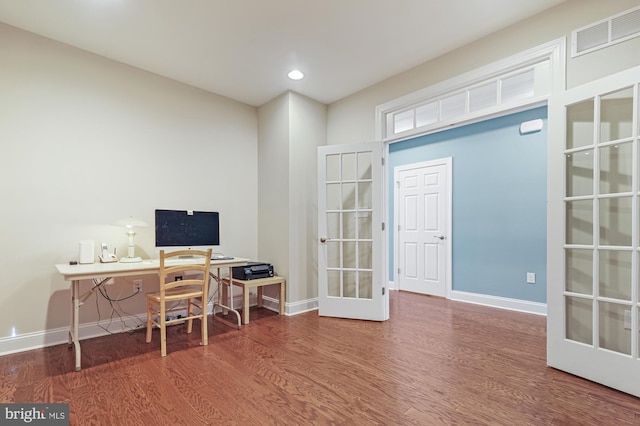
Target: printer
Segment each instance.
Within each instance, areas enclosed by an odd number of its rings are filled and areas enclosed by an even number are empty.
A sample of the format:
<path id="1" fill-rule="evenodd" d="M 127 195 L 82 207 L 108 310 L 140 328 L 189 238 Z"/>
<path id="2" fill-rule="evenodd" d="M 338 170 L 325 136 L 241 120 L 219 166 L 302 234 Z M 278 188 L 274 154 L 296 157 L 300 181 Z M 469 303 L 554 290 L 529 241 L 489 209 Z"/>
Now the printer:
<path id="1" fill-rule="evenodd" d="M 232 278 L 240 280 L 248 280 L 272 277 L 274 276 L 274 270 L 272 265 L 267 263 L 257 262 L 251 262 L 246 265 L 242 266 L 237 266 L 232 268 Z"/>

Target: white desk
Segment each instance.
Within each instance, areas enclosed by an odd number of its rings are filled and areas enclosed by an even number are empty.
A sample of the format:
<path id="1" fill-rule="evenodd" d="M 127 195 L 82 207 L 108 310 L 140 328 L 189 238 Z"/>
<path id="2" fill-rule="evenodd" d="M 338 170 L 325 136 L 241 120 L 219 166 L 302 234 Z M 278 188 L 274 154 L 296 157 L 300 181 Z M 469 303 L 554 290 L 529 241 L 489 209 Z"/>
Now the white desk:
<path id="1" fill-rule="evenodd" d="M 75 348 L 75 370 L 79 371 L 81 367 L 81 350 L 79 338 L 79 308 L 89 296 L 95 292 L 97 288 L 112 278 L 116 277 L 142 275 L 157 273 L 159 269 L 159 260 L 144 260 L 138 263 L 102 263 L 71 265 L 67 264 L 55 264 L 56 268 L 66 281 L 71 281 L 71 322 L 69 334 L 69 345 L 73 344 Z M 219 286 L 225 285 L 222 281 L 219 272 L 221 268 L 229 267 L 229 278 L 232 274 L 231 267 L 244 265 L 250 260 L 243 258 L 232 258 L 234 259 L 211 260 L 211 271 L 217 268 L 218 274 L 210 273 L 218 284 L 218 303 L 214 302 L 214 314 L 216 305 L 235 313 L 238 321 L 238 329 L 241 325 L 240 313 L 233 308 L 233 285 L 231 289 L 230 306 L 224 305 L 221 301 L 222 293 Z M 90 290 L 80 295 L 80 280 L 100 280 Z M 185 258 L 185 263 L 194 262 Z"/>

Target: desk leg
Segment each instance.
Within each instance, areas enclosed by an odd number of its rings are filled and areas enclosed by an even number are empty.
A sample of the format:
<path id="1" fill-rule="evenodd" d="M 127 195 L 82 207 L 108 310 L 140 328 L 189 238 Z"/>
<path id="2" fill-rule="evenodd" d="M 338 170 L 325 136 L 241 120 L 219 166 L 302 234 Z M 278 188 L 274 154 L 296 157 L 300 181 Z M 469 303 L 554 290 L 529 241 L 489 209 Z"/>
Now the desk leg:
<path id="1" fill-rule="evenodd" d="M 250 289 L 244 285 L 242 286 L 243 298 L 243 307 L 242 314 L 243 324 L 249 324 L 249 305 L 250 293 Z"/>
<path id="2" fill-rule="evenodd" d="M 284 316 L 285 312 L 286 289 L 286 281 L 283 279 L 280 283 L 279 305 L 279 314 Z"/>
<path id="3" fill-rule="evenodd" d="M 217 305 L 221 307 L 224 316 L 230 311 L 234 313 L 237 319 L 237 324 L 234 324 L 222 318 L 218 318 L 218 320 L 232 327 L 236 327 L 240 330 L 242 325 L 240 313 L 233 307 L 233 286 L 231 282 L 232 272 L 232 268 L 230 265 L 229 270 L 229 280 L 228 284 L 229 286 L 230 302 L 228 306 L 222 303 L 227 303 L 227 283 L 220 277 L 219 268 L 218 269 L 218 301 Z M 216 305 L 214 303 L 213 312 L 215 318 L 215 309 Z"/>
<path id="4" fill-rule="evenodd" d="M 79 280 L 73 280 L 72 283 L 71 299 L 72 303 L 71 316 L 71 322 L 69 334 L 69 345 L 73 344 L 75 349 L 75 371 L 80 371 L 81 367 L 81 350 L 79 338 L 79 309 L 80 305 L 79 294 Z"/>

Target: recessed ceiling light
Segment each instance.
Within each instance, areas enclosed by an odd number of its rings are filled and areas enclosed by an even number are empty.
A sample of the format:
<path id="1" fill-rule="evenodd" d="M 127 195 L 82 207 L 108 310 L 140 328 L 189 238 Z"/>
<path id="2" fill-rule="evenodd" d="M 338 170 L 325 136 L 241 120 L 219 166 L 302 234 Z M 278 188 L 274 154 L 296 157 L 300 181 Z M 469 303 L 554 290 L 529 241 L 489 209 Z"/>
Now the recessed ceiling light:
<path id="1" fill-rule="evenodd" d="M 288 73 L 288 77 L 293 80 L 299 80 L 303 78 L 304 76 L 304 75 L 301 71 L 297 70 L 294 69 Z"/>

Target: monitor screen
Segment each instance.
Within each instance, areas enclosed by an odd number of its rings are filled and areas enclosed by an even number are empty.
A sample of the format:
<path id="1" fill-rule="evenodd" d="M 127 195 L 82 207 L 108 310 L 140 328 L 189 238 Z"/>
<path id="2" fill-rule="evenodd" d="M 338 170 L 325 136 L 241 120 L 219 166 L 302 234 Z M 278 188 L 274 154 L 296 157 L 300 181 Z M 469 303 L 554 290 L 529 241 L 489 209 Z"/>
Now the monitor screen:
<path id="1" fill-rule="evenodd" d="M 196 211 L 186 210 L 163 210 L 157 209 L 155 212 L 155 243 L 156 247 L 177 247 L 220 246 L 219 229 L 219 212 L 213 212 Z"/>

